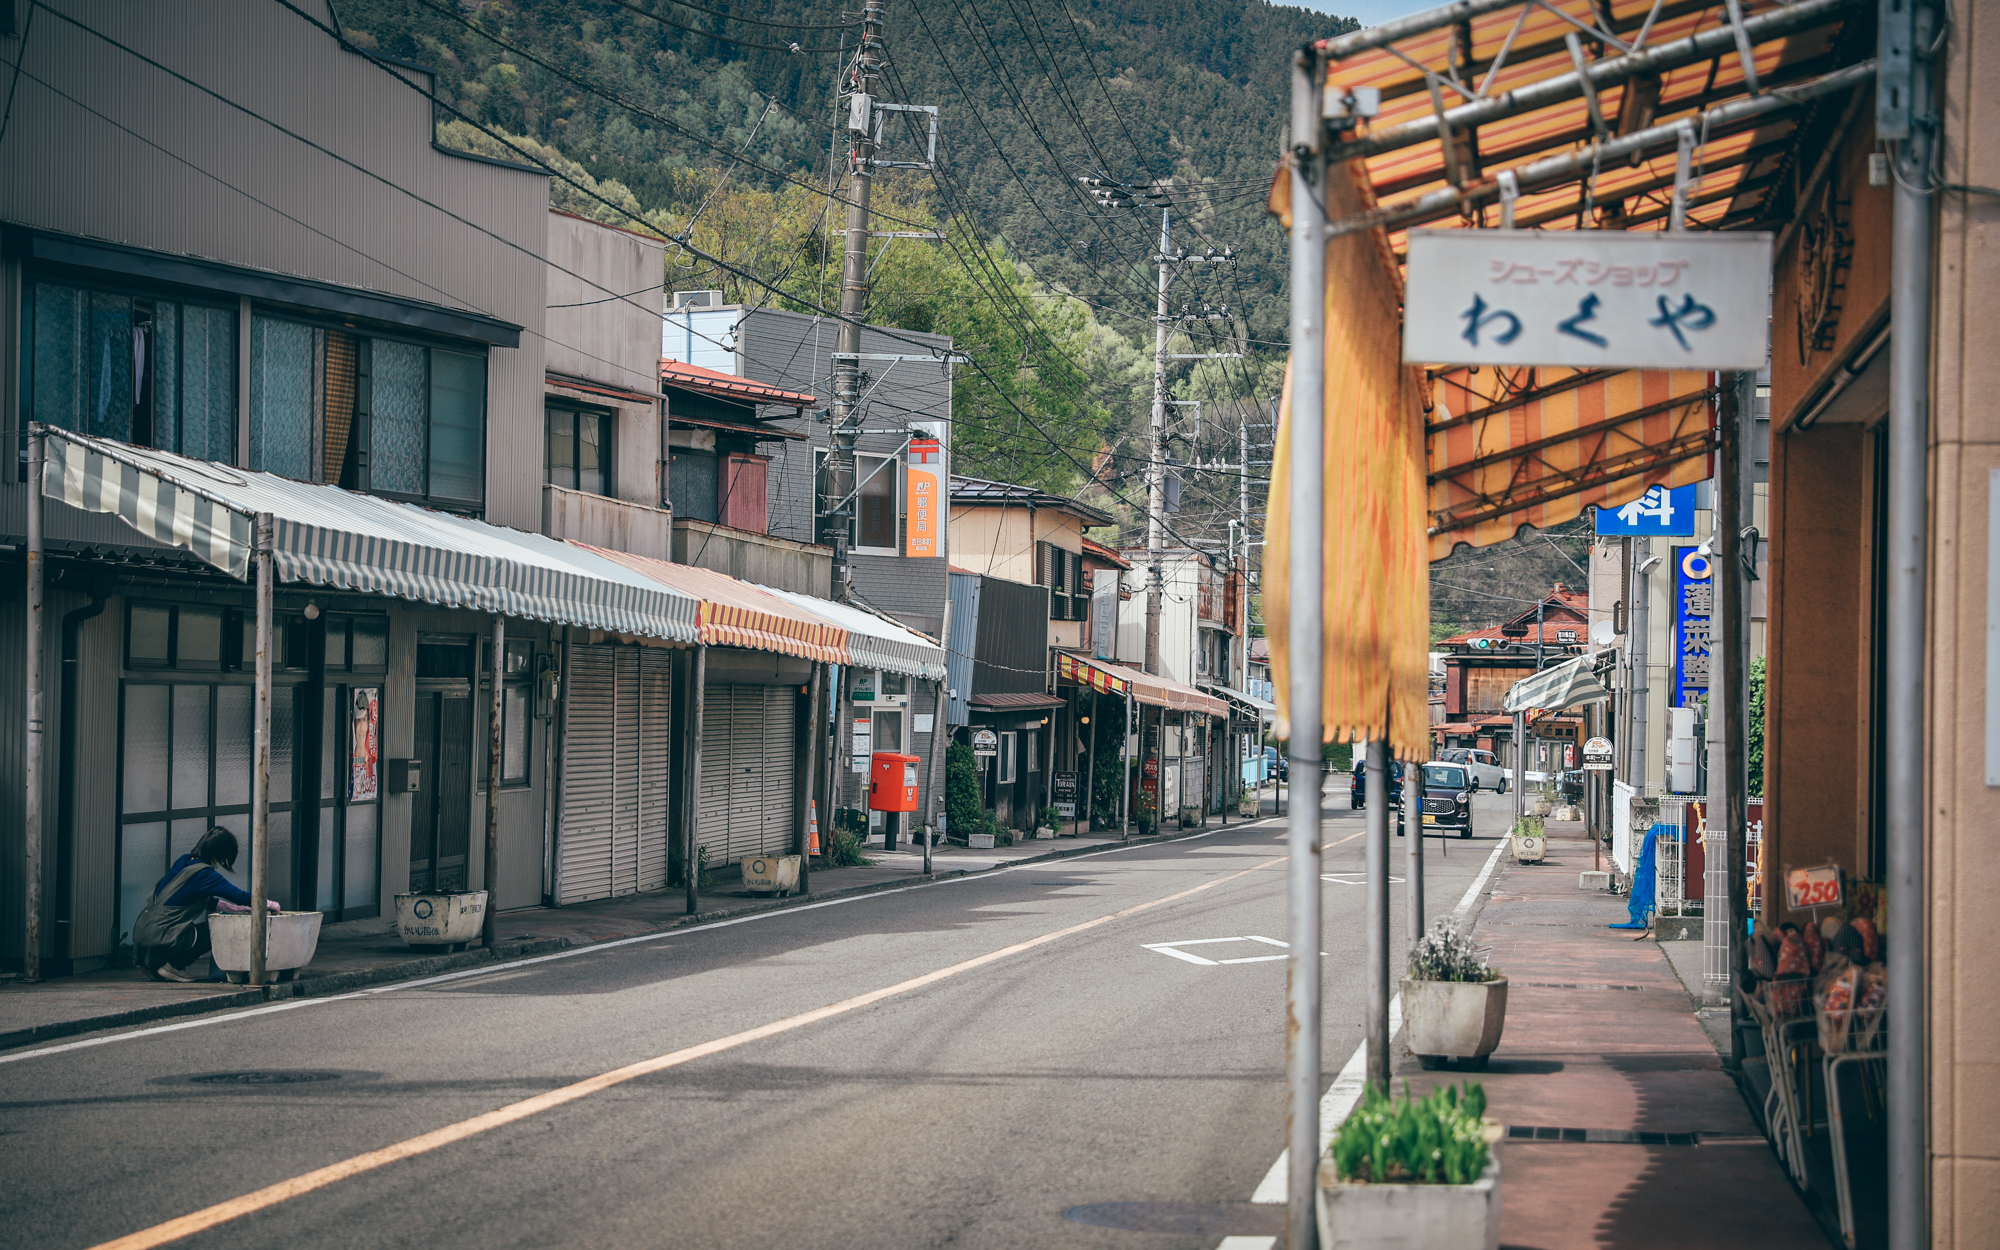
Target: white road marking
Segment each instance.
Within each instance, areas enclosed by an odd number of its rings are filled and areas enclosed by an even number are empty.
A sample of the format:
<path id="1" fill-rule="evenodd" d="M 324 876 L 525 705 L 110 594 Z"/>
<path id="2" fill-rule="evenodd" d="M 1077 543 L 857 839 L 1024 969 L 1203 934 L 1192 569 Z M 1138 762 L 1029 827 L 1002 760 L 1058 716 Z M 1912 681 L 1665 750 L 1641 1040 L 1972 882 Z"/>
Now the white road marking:
<path id="1" fill-rule="evenodd" d="M 1352 873 L 1322 874 L 1322 880 L 1326 882 L 1354 886 L 1366 885 L 1366 872 Z M 1405 884 L 1406 878 L 1392 875 L 1388 878 L 1391 884 Z"/>
<path id="2" fill-rule="evenodd" d="M 1236 942 L 1253 942 L 1288 949 L 1288 943 L 1272 938 L 1250 935 L 1248 936 L 1187 940 L 1173 942 L 1141 944 L 1142 948 L 1200 966 L 1207 967 L 1281 961 L 1287 959 L 1289 955 L 1272 955 L 1219 960 L 1210 960 L 1178 948 Z"/>
<path id="3" fill-rule="evenodd" d="M 1494 849 L 1482 870 L 1467 890 L 1451 914 L 1451 918 L 1455 927 L 1461 925 L 1479 896 L 1485 889 L 1508 845 L 1508 839 L 1502 838 Z"/>

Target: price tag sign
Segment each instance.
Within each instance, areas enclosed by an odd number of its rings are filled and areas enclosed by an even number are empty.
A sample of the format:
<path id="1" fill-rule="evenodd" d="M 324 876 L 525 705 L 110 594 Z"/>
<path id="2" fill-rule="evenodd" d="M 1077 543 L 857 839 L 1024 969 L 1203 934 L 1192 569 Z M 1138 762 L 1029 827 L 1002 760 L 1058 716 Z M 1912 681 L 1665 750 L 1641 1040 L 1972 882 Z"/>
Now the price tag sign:
<path id="1" fill-rule="evenodd" d="M 1837 865 L 1830 864 L 1816 867 L 1796 869 L 1788 873 L 1786 880 L 1789 907 L 1795 911 L 1823 907 L 1839 907 L 1842 903 L 1841 873 Z"/>

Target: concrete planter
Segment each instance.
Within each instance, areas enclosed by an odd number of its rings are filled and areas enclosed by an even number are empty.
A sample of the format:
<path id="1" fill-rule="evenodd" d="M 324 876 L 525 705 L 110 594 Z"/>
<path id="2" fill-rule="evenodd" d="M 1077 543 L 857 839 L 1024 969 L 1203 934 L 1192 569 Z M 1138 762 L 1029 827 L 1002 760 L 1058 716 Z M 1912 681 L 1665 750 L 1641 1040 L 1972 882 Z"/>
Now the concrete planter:
<path id="1" fill-rule="evenodd" d="M 1546 801 L 1536 801 L 1532 806 L 1533 814 L 1544 818 L 1548 817 L 1554 812 L 1554 803 Z"/>
<path id="2" fill-rule="evenodd" d="M 443 947 L 459 951 L 480 937 L 488 898 L 487 891 L 457 893 L 430 892 L 398 894 L 395 899 L 398 930 L 407 945 L 414 947 Z"/>
<path id="3" fill-rule="evenodd" d="M 995 849 L 995 835 L 989 834 L 969 834 L 967 840 L 968 849 Z"/>
<path id="4" fill-rule="evenodd" d="M 323 914 L 315 912 L 282 912 L 269 917 L 266 941 L 266 970 L 273 980 L 287 981 L 295 979 L 298 970 L 309 964 L 315 952 Z M 215 967 L 223 971 L 231 982 L 245 983 L 250 966 L 252 942 L 252 917 L 248 914 L 217 913 L 210 916 L 211 958 Z"/>
<path id="5" fill-rule="evenodd" d="M 797 890 L 802 857 L 795 855 L 776 856 L 756 856 L 744 859 L 741 864 L 743 886 L 750 891 L 762 893 L 775 893 L 782 896 Z"/>
<path id="6" fill-rule="evenodd" d="M 1401 983 L 1406 1046 L 1426 1069 L 1437 1068 L 1447 1059 L 1460 1061 L 1461 1066 L 1483 1068 L 1503 1035 L 1508 983 L 1505 978 L 1487 982 L 1420 981 L 1405 977 Z"/>
<path id="7" fill-rule="evenodd" d="M 1529 864 L 1543 862 L 1546 854 L 1546 839 L 1544 835 L 1517 834 L 1511 834 L 1512 852 L 1518 863 Z"/>
<path id="8" fill-rule="evenodd" d="M 1053 840 L 1056 835 L 1054 828 L 1043 826 L 1038 826 L 1034 831 L 1034 837 L 1038 840 Z"/>
<path id="9" fill-rule="evenodd" d="M 1322 1160 L 1318 1175 L 1317 1211 L 1320 1250 L 1376 1250 L 1387 1247 L 1421 1247 L 1425 1250 L 1498 1250 L 1502 1196 L 1497 1152 L 1476 1181 L 1467 1185 L 1349 1183 L 1338 1179 L 1331 1159 Z"/>

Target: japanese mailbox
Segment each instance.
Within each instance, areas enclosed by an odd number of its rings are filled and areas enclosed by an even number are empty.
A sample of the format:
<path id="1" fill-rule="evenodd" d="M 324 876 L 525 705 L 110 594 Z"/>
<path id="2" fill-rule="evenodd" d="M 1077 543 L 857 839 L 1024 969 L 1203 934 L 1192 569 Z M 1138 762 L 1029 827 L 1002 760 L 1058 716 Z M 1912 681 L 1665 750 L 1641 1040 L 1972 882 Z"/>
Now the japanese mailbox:
<path id="1" fill-rule="evenodd" d="M 1633 368 L 1757 370 L 1766 365 L 1772 235 L 1758 232 L 1700 233 L 1446 229 L 1410 232 L 1403 357 L 1409 363 Z"/>
<path id="2" fill-rule="evenodd" d="M 871 810 L 889 812 L 915 812 L 918 807 L 918 756 L 892 752 L 877 752 L 873 754 L 868 806 Z"/>

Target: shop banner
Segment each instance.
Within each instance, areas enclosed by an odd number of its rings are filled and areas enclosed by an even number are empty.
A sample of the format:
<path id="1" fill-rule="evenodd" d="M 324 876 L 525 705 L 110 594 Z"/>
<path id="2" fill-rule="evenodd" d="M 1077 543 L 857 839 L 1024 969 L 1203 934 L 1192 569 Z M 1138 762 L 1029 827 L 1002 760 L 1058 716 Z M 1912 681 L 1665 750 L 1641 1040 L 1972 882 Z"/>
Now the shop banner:
<path id="1" fill-rule="evenodd" d="M 946 520 L 940 488 L 944 457 L 940 443 L 932 439 L 913 438 L 909 446 L 906 471 L 907 534 L 905 555 L 912 558 L 934 558 L 944 556 L 943 538 Z"/>
<path id="2" fill-rule="evenodd" d="M 1691 485 L 1670 488 L 1662 485 L 1653 485 L 1639 498 L 1617 508 L 1594 507 L 1596 535 L 1605 536 L 1692 536 L 1694 532 L 1697 486 Z"/>
<path id="3" fill-rule="evenodd" d="M 1091 605 L 1091 639 L 1094 659 L 1115 660 L 1117 656 L 1117 627 L 1121 573 L 1117 569 L 1094 570 Z"/>
<path id="4" fill-rule="evenodd" d="M 1709 689 L 1712 642 L 1712 621 L 1715 605 L 1712 560 L 1698 548 L 1677 548 L 1675 552 L 1675 690 L 1673 706 L 1685 707 L 1700 704 L 1705 698 Z"/>

